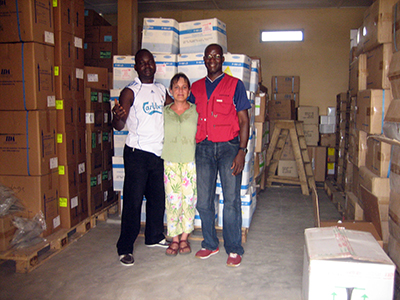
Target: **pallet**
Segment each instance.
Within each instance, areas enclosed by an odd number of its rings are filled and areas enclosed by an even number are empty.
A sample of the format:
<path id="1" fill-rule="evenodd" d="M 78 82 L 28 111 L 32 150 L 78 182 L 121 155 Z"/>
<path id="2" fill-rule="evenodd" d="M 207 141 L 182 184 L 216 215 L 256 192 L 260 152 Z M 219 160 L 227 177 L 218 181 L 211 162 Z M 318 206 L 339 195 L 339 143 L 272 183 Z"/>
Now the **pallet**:
<path id="1" fill-rule="evenodd" d="M 5 261 L 10 260 L 15 262 L 16 270 L 17 273 L 27 273 L 35 269 L 63 250 L 69 245 L 76 241 L 96 226 L 98 221 L 106 221 L 109 213 L 114 213 L 118 210 L 117 205 L 115 203 L 100 211 L 80 222 L 80 223 L 69 229 L 62 229 L 46 237 L 44 241 L 25 249 L 11 249 L 0 253 L 0 260 Z"/>

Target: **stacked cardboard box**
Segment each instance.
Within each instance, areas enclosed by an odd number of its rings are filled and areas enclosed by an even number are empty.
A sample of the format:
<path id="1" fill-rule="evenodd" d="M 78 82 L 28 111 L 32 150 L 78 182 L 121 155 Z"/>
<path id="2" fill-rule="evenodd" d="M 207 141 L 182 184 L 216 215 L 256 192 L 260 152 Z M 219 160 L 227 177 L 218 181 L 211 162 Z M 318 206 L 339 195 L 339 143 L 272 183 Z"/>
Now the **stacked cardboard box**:
<path id="1" fill-rule="evenodd" d="M 83 47 L 84 35 L 84 3 L 80 0 L 66 2 L 62 1 L 54 2 L 54 11 L 56 28 L 55 35 L 55 72 L 57 123 L 57 147 L 59 155 L 59 168 L 60 187 L 59 202 L 61 218 L 61 227 L 69 229 L 88 217 L 86 166 L 85 129 L 85 120 L 84 83 L 84 51 Z"/>
<path id="2" fill-rule="evenodd" d="M 112 72 L 113 56 L 118 54 L 118 30 L 117 26 L 113 26 L 108 22 L 94 10 L 87 9 L 84 11 L 85 31 L 84 56 L 84 62 L 86 66 L 90 66 L 107 68 L 109 72 Z"/>
<path id="3" fill-rule="evenodd" d="M 3 2 L 0 8 L 0 65 L 3 74 L 0 80 L 0 92 L 3 98 L 0 105 L 0 135 L 2 140 L 0 150 L 0 184 L 10 188 L 21 201 L 25 209 L 21 216 L 31 219 L 41 211 L 44 215 L 47 228 L 42 234 L 46 237 L 60 228 L 60 213 L 58 205 L 59 188 L 58 165 L 58 157 L 56 144 L 57 136 L 57 121 L 54 79 L 54 33 L 53 10 L 47 1 L 38 1 L 23 1 L 18 3 L 18 11 L 16 1 Z M 8 221 L 8 226 L 3 226 L 0 236 L 0 243 L 3 250 L 8 248 L 15 230 Z"/>
<path id="4" fill-rule="evenodd" d="M 113 146 L 113 131 L 111 121 L 111 112 L 110 91 L 108 81 L 108 69 L 105 68 L 85 66 L 85 95 L 84 95 L 86 107 L 86 149 L 87 171 L 87 188 L 88 210 L 90 216 L 117 201 L 116 193 L 114 192 L 112 170 L 112 158 L 114 153 Z"/>

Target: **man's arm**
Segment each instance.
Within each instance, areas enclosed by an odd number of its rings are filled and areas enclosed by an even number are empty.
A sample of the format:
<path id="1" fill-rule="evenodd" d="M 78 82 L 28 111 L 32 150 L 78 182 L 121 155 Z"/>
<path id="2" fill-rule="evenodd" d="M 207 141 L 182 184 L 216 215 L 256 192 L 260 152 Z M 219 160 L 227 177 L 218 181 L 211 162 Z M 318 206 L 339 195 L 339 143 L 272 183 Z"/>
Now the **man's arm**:
<path id="1" fill-rule="evenodd" d="M 165 105 L 167 105 L 173 102 L 173 100 L 168 93 L 167 91 L 166 93 L 166 98 Z"/>
<path id="2" fill-rule="evenodd" d="M 239 133 L 240 141 L 240 148 L 247 148 L 247 146 L 249 135 L 249 120 L 247 108 L 238 112 L 237 113 L 239 121 L 239 125 L 240 129 Z M 236 176 L 242 172 L 244 168 L 245 162 L 245 158 L 246 154 L 243 150 L 239 150 L 238 153 L 234 159 L 231 169 L 233 169 L 233 171 L 232 175 Z"/>
<path id="3" fill-rule="evenodd" d="M 134 94 L 132 90 L 127 88 L 124 88 L 121 92 L 119 97 L 119 101 L 116 101 L 114 106 L 112 110 L 113 115 L 113 119 L 112 123 L 113 127 L 117 130 L 122 130 L 124 127 L 129 114 L 130 108 L 132 106 L 134 99 Z"/>

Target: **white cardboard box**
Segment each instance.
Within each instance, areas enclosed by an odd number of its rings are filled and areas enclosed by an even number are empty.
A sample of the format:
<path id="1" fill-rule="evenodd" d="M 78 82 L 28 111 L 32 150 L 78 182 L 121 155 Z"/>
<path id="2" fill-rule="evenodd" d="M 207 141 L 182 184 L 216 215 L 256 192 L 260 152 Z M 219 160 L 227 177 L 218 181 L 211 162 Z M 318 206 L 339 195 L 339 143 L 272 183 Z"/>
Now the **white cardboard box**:
<path id="1" fill-rule="evenodd" d="M 144 18 L 143 25 L 142 43 L 142 47 L 149 50 L 150 52 L 154 53 L 179 54 L 179 24 L 176 20 L 172 19 L 156 18 Z"/>
<path id="2" fill-rule="evenodd" d="M 154 78 L 155 76 L 156 81 L 160 82 L 161 83 L 168 89 L 169 87 L 171 78 L 176 74 L 178 69 L 177 64 L 177 56 L 174 54 L 163 54 L 155 53 L 153 54 L 156 64 L 156 72 Z"/>
<path id="3" fill-rule="evenodd" d="M 204 54 L 202 53 L 191 53 L 187 54 L 182 54 L 178 55 L 178 72 L 184 73 L 189 79 L 192 85 L 195 81 L 196 81 L 206 76 L 207 74 L 207 70 L 204 64 L 203 58 Z"/>
<path id="4" fill-rule="evenodd" d="M 337 227 L 321 227 L 305 229 L 305 242 L 302 296 L 302 300 L 331 300 L 364 299 L 389 300 L 393 299 L 395 273 L 395 266 L 371 233 L 353 230 L 348 230 Z"/>
<path id="5" fill-rule="evenodd" d="M 247 55 L 241 54 L 234 54 L 228 53 L 224 55 L 225 59 L 222 68 L 224 73 L 225 73 L 241 80 L 244 85 L 246 90 L 249 90 L 250 85 L 251 63 L 251 59 Z"/>
<path id="6" fill-rule="evenodd" d="M 127 55 L 128 56 L 118 55 L 113 56 L 113 89 L 122 89 L 135 79 L 138 75 L 134 68 L 135 64 L 135 57 Z"/>
<path id="7" fill-rule="evenodd" d="M 223 52 L 226 53 L 227 51 L 227 43 L 226 24 L 215 18 L 210 19 L 200 20 L 179 23 L 179 50 L 181 54 L 188 53 L 204 53 L 205 48 L 210 44 L 215 43 L 219 44 L 223 48 Z"/>

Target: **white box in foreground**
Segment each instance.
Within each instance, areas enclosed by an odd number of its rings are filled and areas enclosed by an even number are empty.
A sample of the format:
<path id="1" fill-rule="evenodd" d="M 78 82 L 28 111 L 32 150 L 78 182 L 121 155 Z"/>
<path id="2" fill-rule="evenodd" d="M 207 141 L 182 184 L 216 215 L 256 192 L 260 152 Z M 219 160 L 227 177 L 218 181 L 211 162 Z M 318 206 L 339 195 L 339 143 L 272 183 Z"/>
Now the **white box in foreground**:
<path id="1" fill-rule="evenodd" d="M 305 230 L 305 243 L 303 277 L 303 286 L 302 299 L 305 300 L 345 300 L 349 299 L 388 300 L 392 300 L 393 298 L 395 271 L 395 266 L 387 255 L 372 235 L 371 233 L 362 231 L 348 230 L 336 227 L 323 227 L 321 228 L 310 228 Z"/>

